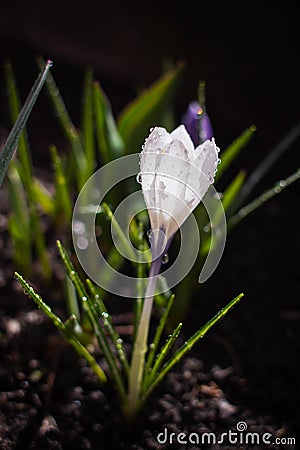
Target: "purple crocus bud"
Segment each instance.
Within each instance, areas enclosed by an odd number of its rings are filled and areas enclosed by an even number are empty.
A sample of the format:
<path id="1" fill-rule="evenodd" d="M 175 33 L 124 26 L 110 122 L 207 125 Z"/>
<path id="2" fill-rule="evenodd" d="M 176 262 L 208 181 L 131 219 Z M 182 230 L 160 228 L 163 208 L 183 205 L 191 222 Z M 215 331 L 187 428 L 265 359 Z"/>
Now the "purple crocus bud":
<path id="1" fill-rule="evenodd" d="M 189 103 L 187 111 L 185 113 L 182 118 L 182 123 L 185 127 L 189 134 L 195 146 L 199 145 L 199 117 L 198 113 L 201 108 L 200 107 L 199 103 L 195 101 L 193 101 Z"/>
<path id="2" fill-rule="evenodd" d="M 205 82 L 201 81 L 199 84 L 199 102 L 195 101 L 190 102 L 188 108 L 186 112 L 182 118 L 182 122 L 185 126 L 191 137 L 195 146 L 199 145 L 213 137 L 213 131 L 211 122 L 209 117 L 206 112 L 205 101 Z"/>
<path id="3" fill-rule="evenodd" d="M 193 101 L 189 103 L 188 109 L 182 118 L 182 122 L 185 126 L 191 137 L 195 146 L 196 146 L 212 138 L 213 136 L 213 131 L 211 122 L 209 116 L 197 101 Z"/>

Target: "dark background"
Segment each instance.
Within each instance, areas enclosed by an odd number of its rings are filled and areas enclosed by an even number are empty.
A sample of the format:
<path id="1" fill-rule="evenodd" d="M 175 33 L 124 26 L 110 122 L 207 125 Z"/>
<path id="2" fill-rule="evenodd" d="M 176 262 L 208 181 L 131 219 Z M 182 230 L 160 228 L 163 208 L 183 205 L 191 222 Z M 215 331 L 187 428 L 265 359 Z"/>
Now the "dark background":
<path id="1" fill-rule="evenodd" d="M 229 179 L 242 167 L 250 172 L 270 149 L 299 122 L 300 89 L 299 36 L 299 16 L 297 2 L 288 1 L 198 2 L 150 2 L 130 3 L 85 1 L 75 6 L 74 2 L 40 2 L 32 0 L 1 7 L 0 24 L 1 59 L 9 58 L 13 62 L 23 97 L 27 94 L 37 73 L 34 57 L 40 53 L 54 61 L 53 73 L 76 124 L 80 121 L 81 90 L 84 68 L 91 65 L 112 103 L 114 112 L 118 114 L 139 88 L 147 85 L 159 77 L 164 59 L 186 62 L 186 71 L 174 106 L 179 120 L 189 101 L 195 97 L 199 79 L 206 79 L 208 110 L 214 126 L 216 140 L 221 149 L 253 122 L 259 127 L 255 137 L 234 165 Z M 224 323 L 217 333 L 231 340 L 241 372 L 250 382 L 252 397 L 249 401 L 260 412 L 271 413 L 284 421 L 296 423 L 296 410 L 299 414 L 299 254 L 300 250 L 299 229 L 299 183 L 289 188 L 242 223 L 229 238 L 224 257 L 218 269 L 207 285 L 209 302 L 200 301 L 191 312 L 191 323 L 196 327 L 239 292 L 245 291 L 246 299 Z M 48 145 L 61 137 L 52 123 L 49 105 L 42 96 L 30 120 L 31 137 L 37 163 L 44 166 L 48 156 Z M 271 186 L 276 180 L 286 177 L 300 166 L 299 138 L 257 187 L 256 193 Z M 213 338 L 209 338 L 199 354 L 211 361 L 228 364 L 221 345 L 216 344 Z M 9 123 L 2 82 L 0 112 L 2 133 L 7 129 Z"/>
<path id="2" fill-rule="evenodd" d="M 92 66 L 111 99 L 115 112 L 119 111 L 134 94 L 134 89 L 147 85 L 160 75 L 163 60 L 168 58 L 176 62 L 182 60 L 186 62 L 186 72 L 177 100 L 176 106 L 178 114 L 182 114 L 188 101 L 195 98 L 198 80 L 204 78 L 207 82 L 208 108 L 214 124 L 216 136 L 221 147 L 253 122 L 259 127 L 259 152 L 264 153 L 285 134 L 298 120 L 300 93 L 298 86 L 300 76 L 297 2 L 285 1 L 273 1 L 181 2 L 125 2 L 109 2 L 87 1 L 78 3 L 67 1 L 41 2 L 30 0 L 26 2 L 14 2 L 3 7 L 0 18 L 1 42 L 2 54 L 12 59 L 24 85 L 30 86 L 36 70 L 32 57 L 39 53 L 55 61 L 53 71 L 62 89 L 68 105 L 74 107 L 73 116 L 77 114 L 82 70 L 87 65 Z"/>

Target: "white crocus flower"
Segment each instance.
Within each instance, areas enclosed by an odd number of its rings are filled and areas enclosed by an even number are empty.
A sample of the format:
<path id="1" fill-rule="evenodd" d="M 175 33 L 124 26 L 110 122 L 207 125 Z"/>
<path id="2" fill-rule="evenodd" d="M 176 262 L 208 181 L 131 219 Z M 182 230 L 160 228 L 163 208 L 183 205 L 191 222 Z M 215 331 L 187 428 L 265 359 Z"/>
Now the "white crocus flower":
<path id="1" fill-rule="evenodd" d="M 169 134 L 164 128 L 158 127 L 152 129 L 149 136 L 146 140 L 141 153 L 139 179 L 141 183 L 145 202 L 150 216 L 151 228 L 156 238 L 152 243 L 153 259 L 157 258 L 169 245 L 175 233 L 203 198 L 208 188 L 213 182 L 219 160 L 218 155 L 219 150 L 216 146 L 214 139 L 207 141 L 195 148 L 191 139 L 184 126 L 181 125 Z M 161 237 L 162 231 L 164 235 L 164 245 Z"/>
<path id="2" fill-rule="evenodd" d="M 128 406 L 128 416 L 136 414 L 139 404 L 139 398 L 142 387 L 143 374 L 151 313 L 157 278 L 161 266 L 162 256 L 166 251 L 176 231 L 202 199 L 208 188 L 213 182 L 218 162 L 218 150 L 213 139 L 205 142 L 195 149 L 191 139 L 184 126 L 182 125 L 169 134 L 164 128 L 156 127 L 152 130 L 143 147 L 140 162 L 140 172 L 137 179 L 142 185 L 142 189 L 145 201 L 150 216 L 152 235 L 151 243 L 152 259 L 148 283 L 145 294 L 143 306 L 133 350 L 129 381 Z"/>

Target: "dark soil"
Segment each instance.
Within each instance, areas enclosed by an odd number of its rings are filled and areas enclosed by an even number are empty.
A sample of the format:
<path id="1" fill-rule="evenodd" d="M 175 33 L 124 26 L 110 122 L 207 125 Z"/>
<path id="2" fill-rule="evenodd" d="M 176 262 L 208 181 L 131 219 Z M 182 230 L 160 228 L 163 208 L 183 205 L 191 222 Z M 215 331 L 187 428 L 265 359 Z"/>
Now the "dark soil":
<path id="1" fill-rule="evenodd" d="M 282 197 L 248 220 L 248 224 L 240 227 L 229 239 L 228 247 L 220 267 L 202 293 L 203 301 L 195 299 L 185 323 L 184 336 L 188 337 L 202 323 L 216 312 L 231 297 L 246 287 L 246 299 L 178 366 L 163 382 L 150 400 L 134 427 L 128 426 L 122 419 L 116 394 L 110 385 L 101 386 L 92 371 L 64 342 L 52 325 L 24 294 L 12 277 L 13 268 L 9 260 L 10 247 L 5 245 L 7 239 L 5 215 L 1 215 L 1 243 L 3 254 L 1 271 L 0 348 L 1 361 L 0 372 L 0 436 L 1 450 L 50 449 L 121 449 L 200 448 L 195 443 L 195 432 L 200 440 L 204 433 L 215 433 L 216 439 L 230 430 L 236 431 L 238 422 L 246 422 L 248 431 L 272 437 L 268 448 L 297 448 L 297 445 L 275 444 L 275 439 L 295 438 L 299 432 L 299 314 L 294 295 L 298 280 L 296 268 L 283 264 L 287 256 L 281 247 L 280 261 L 267 263 L 279 253 L 276 247 L 271 251 L 268 241 L 276 238 L 278 230 L 276 226 L 269 230 L 269 238 L 263 234 L 273 220 L 279 220 L 285 213 L 284 201 L 293 199 L 292 193 Z M 59 289 L 61 274 L 57 273 L 55 282 L 49 287 L 37 279 L 34 284 L 60 316 L 65 317 L 65 308 Z M 263 444 L 251 446 L 224 439 L 222 444 L 205 441 L 201 448 L 262 448 Z M 186 433 L 187 444 L 178 444 L 178 434 L 182 432 Z M 5 209 L 5 189 L 0 195 Z M 300 245 L 296 238 L 292 245 Z M 287 244 L 286 252 L 292 251 Z M 291 225 L 286 217 L 286 226 Z"/>
<path id="2" fill-rule="evenodd" d="M 294 423 L 280 420 L 271 413 L 263 386 L 255 387 L 252 382 L 237 374 L 232 365 L 221 368 L 217 365 L 205 364 L 195 356 L 187 358 L 162 384 L 133 428 L 127 427 L 121 419 L 115 393 L 109 386 L 101 387 L 91 370 L 84 362 L 79 361 L 70 348 L 66 346 L 39 310 L 18 311 L 17 317 L 1 317 L 1 358 L 4 364 L 1 369 L 1 392 L 0 396 L 1 412 L 1 449 L 71 449 L 150 449 L 169 448 L 157 442 L 157 437 L 161 432 L 160 442 L 164 442 L 165 429 L 169 433 L 196 433 L 200 436 L 204 433 L 215 433 L 219 440 L 222 432 L 236 431 L 237 423 L 243 421 L 247 423 L 249 431 L 261 434 L 270 433 L 274 443 L 276 437 L 292 437 L 295 433 Z M 218 444 L 201 446 L 201 448 L 228 448 Z M 273 445 L 269 448 L 297 448 L 293 446 Z M 180 448 L 178 443 L 173 436 L 174 448 Z M 190 444 L 183 448 L 198 448 Z M 274 384 L 270 373 L 269 383 Z M 233 448 L 245 448 L 242 444 Z"/>

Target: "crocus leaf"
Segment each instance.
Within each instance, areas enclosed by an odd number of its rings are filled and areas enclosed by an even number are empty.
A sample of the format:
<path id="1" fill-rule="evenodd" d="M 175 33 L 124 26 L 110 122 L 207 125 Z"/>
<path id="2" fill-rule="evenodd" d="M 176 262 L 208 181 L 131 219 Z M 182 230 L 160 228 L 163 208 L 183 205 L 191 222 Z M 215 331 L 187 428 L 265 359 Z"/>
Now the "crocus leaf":
<path id="1" fill-rule="evenodd" d="M 270 152 L 268 152 L 266 156 L 250 176 L 244 184 L 240 192 L 239 196 L 235 205 L 236 211 L 245 202 L 252 191 L 259 182 L 263 177 L 283 154 L 287 151 L 296 140 L 299 139 L 300 133 L 300 123 L 298 123 L 288 132 Z"/>
<path id="2" fill-rule="evenodd" d="M 50 69 L 52 62 L 48 61 L 45 66 L 41 71 L 34 84 L 17 119 L 2 149 L 0 155 L 0 186 L 1 186 L 9 164 L 12 158 L 20 137 L 22 132 L 23 131 L 29 116 L 41 90 L 44 84 Z"/>
<path id="3" fill-rule="evenodd" d="M 55 112 L 60 123 L 63 131 L 71 146 L 73 158 L 70 158 L 71 165 L 70 170 L 72 177 L 71 178 L 76 176 L 76 181 L 79 189 L 81 189 L 89 176 L 89 170 L 86 156 L 80 136 L 72 121 L 65 104 L 53 77 L 50 73 L 46 83 L 46 87 Z M 36 61 L 40 67 L 43 63 L 43 58 L 39 57 Z"/>
<path id="4" fill-rule="evenodd" d="M 55 146 L 50 147 L 52 163 L 55 173 L 55 184 L 54 207 L 57 219 L 57 220 L 61 221 L 67 221 L 68 224 L 71 219 L 72 213 L 72 206 L 71 202 L 70 191 L 67 184 L 67 179 L 60 155 L 59 155 Z"/>
<path id="5" fill-rule="evenodd" d="M 251 202 L 243 207 L 236 213 L 231 217 L 229 219 L 227 223 L 229 230 L 248 215 L 278 194 L 282 192 L 284 189 L 300 179 L 300 168 L 298 168 L 297 171 L 285 179 L 278 182 L 270 189 L 267 190 Z"/>
<path id="6" fill-rule="evenodd" d="M 88 68 L 85 73 L 83 95 L 82 130 L 82 138 L 84 151 L 85 151 L 87 167 L 87 175 L 91 176 L 90 175 L 94 172 L 96 164 L 95 157 L 94 127 L 93 106 L 93 73 L 92 69 Z"/>
<path id="7" fill-rule="evenodd" d="M 222 205 L 225 212 L 227 216 L 231 214 L 230 213 L 231 207 L 238 195 L 244 182 L 246 175 L 245 171 L 240 171 L 233 180 L 228 186 L 224 192 L 222 198 Z M 210 236 L 204 240 L 203 244 L 201 247 L 201 255 L 206 256 L 211 249 L 211 240 Z M 211 222 L 218 227 L 221 218 L 220 216 L 221 212 L 219 208 L 217 208 L 214 216 Z"/>
<path id="8" fill-rule="evenodd" d="M 247 129 L 228 146 L 220 155 L 221 160 L 221 164 L 219 165 L 218 170 L 215 177 L 215 181 L 218 181 L 226 170 L 237 156 L 243 148 L 244 148 L 251 138 L 256 130 L 256 126 L 252 125 Z"/>
<path id="9" fill-rule="evenodd" d="M 98 83 L 94 81 L 93 88 L 93 95 L 96 124 L 96 135 L 101 158 L 102 162 L 105 164 L 122 155 L 124 151 L 124 143 L 120 135 L 112 113 L 111 106 L 106 96 Z"/>
<path id="10" fill-rule="evenodd" d="M 118 120 L 118 127 L 121 135 L 126 145 L 126 153 L 132 153 L 138 151 L 141 147 L 151 127 L 161 125 L 166 111 L 174 97 L 184 66 L 181 64 L 175 68 L 170 70 L 165 74 L 156 82 L 143 92 L 124 109 Z"/>
<path id="11" fill-rule="evenodd" d="M 64 324 L 60 319 L 34 290 L 25 280 L 22 276 L 15 272 L 15 277 L 19 282 L 23 288 L 25 293 L 30 296 L 37 305 L 48 317 L 63 335 L 66 340 L 71 344 L 79 355 L 80 356 L 86 359 L 86 360 L 93 370 L 97 376 L 100 382 L 106 382 L 106 375 L 102 369 L 88 350 L 81 343 L 68 325 L 71 321 L 66 321 Z"/>
<path id="12" fill-rule="evenodd" d="M 30 149 L 26 128 L 25 127 L 20 137 L 18 144 L 18 158 L 20 162 L 20 169 L 19 173 L 26 189 L 29 191 L 33 183 L 32 174 L 32 164 L 31 160 Z M 12 65 L 10 62 L 7 62 L 4 67 L 7 94 L 10 113 L 12 124 L 14 124 L 18 118 L 21 110 L 21 101 L 16 82 Z"/>
<path id="13" fill-rule="evenodd" d="M 55 206 L 52 194 L 51 193 L 38 179 L 34 178 L 33 183 L 33 187 L 35 191 L 35 196 L 43 211 L 48 215 L 53 216 L 55 212 Z"/>
<path id="14" fill-rule="evenodd" d="M 178 363 L 187 352 L 191 350 L 194 345 L 216 324 L 237 304 L 244 295 L 243 293 L 233 299 L 210 320 L 202 327 L 186 342 L 175 353 L 164 365 L 154 379 L 144 394 L 142 401 L 143 403 L 149 395 L 153 390 L 173 367 L 177 363 Z"/>

